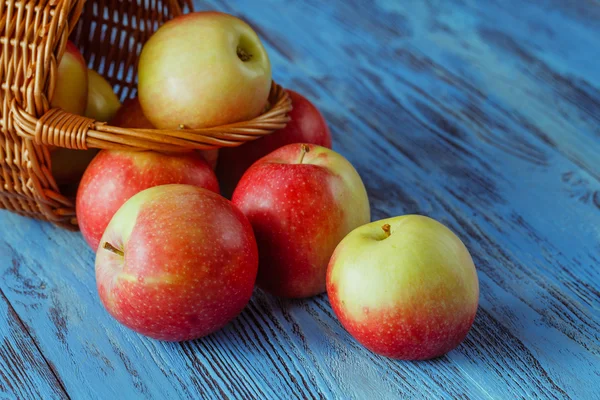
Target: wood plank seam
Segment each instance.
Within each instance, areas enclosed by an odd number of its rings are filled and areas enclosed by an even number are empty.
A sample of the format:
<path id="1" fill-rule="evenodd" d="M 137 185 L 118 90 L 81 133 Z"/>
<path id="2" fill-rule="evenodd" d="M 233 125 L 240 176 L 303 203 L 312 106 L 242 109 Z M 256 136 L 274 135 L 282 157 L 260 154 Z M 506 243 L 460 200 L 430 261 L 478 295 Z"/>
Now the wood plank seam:
<path id="1" fill-rule="evenodd" d="M 53 375 L 63 392 L 67 399 L 71 399 L 70 395 L 69 395 L 63 382 L 52 363 L 50 363 L 40 348 L 38 343 L 14 308 L 9 300 L 4 293 L 1 287 L 0 289 L 0 296 L 7 304 L 9 308 L 9 312 L 13 314 L 17 322 L 30 339 L 42 358 L 44 362 L 47 366 Z"/>

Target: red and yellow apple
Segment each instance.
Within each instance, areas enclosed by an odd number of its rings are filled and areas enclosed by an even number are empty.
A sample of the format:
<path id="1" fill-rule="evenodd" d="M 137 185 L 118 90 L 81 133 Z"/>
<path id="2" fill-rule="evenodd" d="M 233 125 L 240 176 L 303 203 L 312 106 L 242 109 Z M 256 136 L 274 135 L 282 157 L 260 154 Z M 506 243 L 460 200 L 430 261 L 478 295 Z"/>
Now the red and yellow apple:
<path id="1" fill-rule="evenodd" d="M 77 48 L 72 42 L 68 41 L 63 55 L 58 66 L 57 76 L 55 84 L 54 92 L 51 99 L 51 106 L 55 108 L 60 108 L 73 114 L 83 115 L 86 109 L 88 93 L 88 83 L 87 66 L 83 57 Z"/>
<path id="2" fill-rule="evenodd" d="M 196 12 L 172 19 L 157 30 L 143 47 L 139 62 L 139 98 L 145 115 L 155 127 L 174 129 L 182 125 L 190 128 L 211 127 L 250 119 L 260 114 L 266 104 L 271 84 L 271 68 L 268 56 L 258 36 L 249 25 L 234 16 L 217 12 Z"/>
<path id="3" fill-rule="evenodd" d="M 305 144 L 292 144 L 279 149 L 256 162 L 243 176 L 233 195 L 232 201 L 248 218 L 253 227 L 258 244 L 260 261 L 257 283 L 261 288 L 275 295 L 292 298 L 308 297 L 325 291 L 327 264 L 335 248 L 348 232 L 370 221 L 370 208 L 366 190 L 358 173 L 346 159 L 334 151 L 320 146 Z"/>
<path id="4" fill-rule="evenodd" d="M 213 172 L 200 155 L 193 153 L 171 155 L 153 152 L 101 151 L 93 160 L 83 175 L 77 194 L 76 203 L 76 211 L 79 227 L 85 239 L 93 250 L 97 249 L 100 239 L 115 212 L 130 198 L 142 190 L 161 185 L 178 183 L 192 185 L 208 189 L 214 192 L 219 193 L 218 183 Z"/>
<path id="5" fill-rule="evenodd" d="M 478 306 L 479 288 L 476 270 L 469 252 L 459 238 L 449 229 L 433 219 L 417 215 L 408 215 L 378 221 L 359 227 L 346 236 L 337 247 L 329 263 L 327 274 L 327 291 L 333 309 L 342 324 L 356 340 L 375 353 L 389 357 L 408 360 L 428 359 L 440 356 L 455 348 L 466 336 L 474 320 Z"/>
<path id="6" fill-rule="evenodd" d="M 220 328 L 240 313 L 251 297 L 257 272 L 258 257 L 256 244 L 251 226 L 243 214 L 226 199 L 208 190 L 188 185 L 164 185 L 142 191 L 127 201 L 113 217 L 102 238 L 96 257 L 96 282 L 101 301 L 112 316 L 132 330 L 159 340 L 180 341 L 200 338 Z"/>
<path id="7" fill-rule="evenodd" d="M 110 122 L 111 125 L 119 127 L 145 129 L 153 129 L 155 128 L 149 120 L 145 116 L 139 102 L 139 98 L 135 97 L 124 102 Z M 207 150 L 198 150 L 210 167 L 215 171 L 219 154 L 219 149 L 211 149 Z"/>
<path id="8" fill-rule="evenodd" d="M 249 142 L 237 147 L 221 149 L 217 169 L 217 175 L 223 194 L 227 197 L 231 196 L 238 182 L 244 173 L 253 163 L 275 150 L 286 145 L 296 143 L 309 143 L 331 148 L 332 142 L 330 131 L 324 118 L 317 108 L 305 97 L 291 90 L 287 90 L 294 106 L 289 115 L 291 119 L 286 127 L 262 138 Z"/>
<path id="9" fill-rule="evenodd" d="M 107 122 L 111 120 L 119 109 L 121 104 L 110 83 L 94 70 L 88 68 L 88 93 L 87 106 L 85 110 L 85 116 L 101 122 Z"/>

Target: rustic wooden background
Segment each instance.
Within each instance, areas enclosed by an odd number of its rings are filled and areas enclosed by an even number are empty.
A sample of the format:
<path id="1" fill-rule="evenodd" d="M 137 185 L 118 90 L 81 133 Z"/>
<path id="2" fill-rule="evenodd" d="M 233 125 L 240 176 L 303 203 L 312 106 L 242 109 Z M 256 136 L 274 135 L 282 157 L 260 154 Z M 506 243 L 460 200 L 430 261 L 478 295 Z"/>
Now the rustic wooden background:
<path id="1" fill-rule="evenodd" d="M 29 399 L 310 398 L 548 398 L 599 399 L 600 391 L 600 4 L 595 0 L 539 0 L 365 1 L 361 0 L 253 1 L 198 1 L 196 9 L 218 9 L 240 16 L 253 24 L 268 47 L 277 81 L 306 95 L 320 107 L 332 128 L 336 149 L 352 161 L 363 177 L 371 198 L 374 219 L 415 212 L 433 217 L 450 226 L 467 244 L 478 268 L 481 288 L 480 307 L 474 326 L 464 343 L 446 356 L 427 362 L 398 362 L 371 354 L 355 342 L 336 321 L 325 295 L 304 301 L 285 301 L 257 292 L 242 315 L 219 332 L 201 340 L 176 344 L 146 339 L 118 325 L 102 308 L 95 289 L 92 253 L 79 235 L 5 212 L 0 212 L 0 397 Z"/>

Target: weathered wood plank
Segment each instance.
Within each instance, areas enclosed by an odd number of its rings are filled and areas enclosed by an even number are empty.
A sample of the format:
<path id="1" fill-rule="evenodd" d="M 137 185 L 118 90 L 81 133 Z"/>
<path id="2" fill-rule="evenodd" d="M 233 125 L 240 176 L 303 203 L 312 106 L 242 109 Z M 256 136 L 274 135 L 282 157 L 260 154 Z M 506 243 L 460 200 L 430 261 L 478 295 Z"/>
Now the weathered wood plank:
<path id="1" fill-rule="evenodd" d="M 347 397 L 373 389 L 374 382 L 385 385 L 378 389 L 381 399 L 407 392 L 420 397 L 427 393 L 453 393 L 458 389 L 445 390 L 443 379 L 432 380 L 427 369 L 410 370 L 409 366 L 395 367 L 393 362 L 372 355 L 351 340 L 335 320 L 327 305 L 328 331 L 345 340 L 345 344 L 333 342 L 334 348 L 320 347 L 310 350 L 313 346 L 305 336 L 321 337 L 324 332 L 311 330 L 310 314 L 303 313 L 303 323 L 284 310 L 290 306 L 258 292 L 250 305 L 238 319 L 221 331 L 203 340 L 181 344 L 162 343 L 141 337 L 117 325 L 101 307 L 93 290 L 92 255 L 81 239 L 74 234 L 16 216 L 8 215 L 18 221 L 19 229 L 28 227 L 33 232 L 43 231 L 42 245 L 24 254 L 4 243 L 0 244 L 0 257 L 18 260 L 18 265 L 34 265 L 35 269 L 22 269 L 4 272 L 4 282 L 20 301 L 18 307 L 31 318 L 32 330 L 40 333 L 37 339 L 55 361 L 68 391 L 73 397 L 98 398 L 113 395 L 142 396 L 148 398 L 160 398 L 172 392 L 191 398 L 197 395 L 224 397 L 275 397 L 288 393 L 298 398 Z M 35 297 L 46 297 L 48 301 L 40 302 L 29 296 L 21 298 L 19 294 L 26 290 L 22 282 L 45 289 Z M 62 264 L 64 251 L 56 252 L 52 246 L 63 246 L 71 244 L 74 259 Z M 86 369 L 77 369 L 78 359 L 86 359 Z M 381 369 L 387 366 L 393 370 L 381 377 Z M 337 368 L 332 371 L 322 366 L 326 355 L 328 366 Z M 106 388 L 100 384 L 109 378 L 112 384 Z M 472 392 L 461 384 L 459 393 Z M 415 376 L 422 381 L 421 386 L 412 382 Z M 365 376 L 373 383 L 365 386 Z M 310 313 L 322 313 L 318 307 Z M 46 260 L 42 265 L 33 260 Z M 346 363 L 339 363 L 341 355 Z M 305 308 L 304 302 L 297 303 Z"/>
<path id="2" fill-rule="evenodd" d="M 596 398 L 600 384 L 600 211 L 600 72 L 597 67 L 600 8 L 592 2 L 530 1 L 379 1 L 373 4 L 358 0 L 340 2 L 300 1 L 227 2 L 214 0 L 199 3 L 201 9 L 220 9 L 243 17 L 255 26 L 268 46 L 277 81 L 306 94 L 323 110 L 335 136 L 335 148 L 354 163 L 367 184 L 375 219 L 407 213 L 427 214 L 447 224 L 465 241 L 478 267 L 481 286 L 481 306 L 472 331 L 463 344 L 446 356 L 428 362 L 408 363 L 379 358 L 361 347 L 340 327 L 324 295 L 307 301 L 282 301 L 257 291 L 247 309 L 226 328 L 202 340 L 179 344 L 163 343 L 143 338 L 117 325 L 101 307 L 95 291 L 93 256 L 78 235 L 7 213 L 0 213 L 0 225 L 11 227 L 0 232 L 0 259 L 1 289 L 29 330 L 32 340 L 52 363 L 66 390 L 73 398 L 488 398 Z"/>
<path id="3" fill-rule="evenodd" d="M 53 370 L 53 366 L 48 363 L 29 334 L 27 329 L 1 290 L 0 291 L 0 344 L 0 397 L 5 398 L 30 399 L 64 399 L 68 398 L 60 381 Z"/>

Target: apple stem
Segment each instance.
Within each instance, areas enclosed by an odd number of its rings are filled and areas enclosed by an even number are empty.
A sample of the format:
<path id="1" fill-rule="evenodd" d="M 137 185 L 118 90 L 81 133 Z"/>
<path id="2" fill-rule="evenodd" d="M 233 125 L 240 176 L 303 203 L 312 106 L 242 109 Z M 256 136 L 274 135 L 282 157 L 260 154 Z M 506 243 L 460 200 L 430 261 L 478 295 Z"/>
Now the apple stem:
<path id="1" fill-rule="evenodd" d="M 122 257 L 124 257 L 124 253 L 122 250 L 118 249 L 108 242 L 105 242 L 103 246 L 103 248 L 112 252 Z"/>
<path id="2" fill-rule="evenodd" d="M 309 146 L 305 144 L 302 144 L 301 147 L 301 154 L 300 159 L 298 163 L 301 164 L 302 164 L 303 161 L 305 156 L 310 150 Z"/>
<path id="3" fill-rule="evenodd" d="M 388 238 L 391 234 L 391 226 L 388 224 L 384 224 L 382 227 L 383 232 L 384 230 L 385 238 Z"/>
<path id="4" fill-rule="evenodd" d="M 247 52 L 242 48 L 238 46 L 236 50 L 237 55 L 240 60 L 244 62 L 248 61 L 252 59 L 252 54 L 251 54 Z"/>

